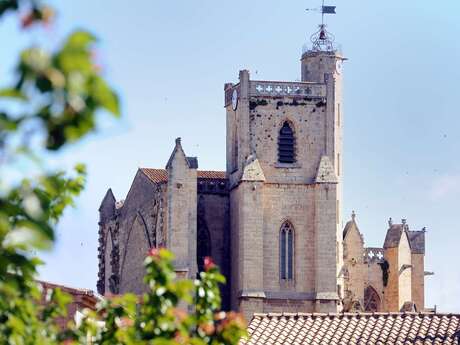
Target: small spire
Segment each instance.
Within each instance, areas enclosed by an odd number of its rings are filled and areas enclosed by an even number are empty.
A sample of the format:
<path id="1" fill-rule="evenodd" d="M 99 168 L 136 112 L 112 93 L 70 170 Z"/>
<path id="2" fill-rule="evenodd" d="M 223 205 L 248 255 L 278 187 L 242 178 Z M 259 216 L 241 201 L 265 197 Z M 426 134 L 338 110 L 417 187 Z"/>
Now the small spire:
<path id="1" fill-rule="evenodd" d="M 353 222 L 354 222 L 356 218 L 356 214 L 354 210 L 353 209 L 351 216 Z"/>
<path id="2" fill-rule="evenodd" d="M 407 231 L 409 230 L 409 225 L 407 223 L 407 219 L 402 219 L 401 222 L 402 220 L 403 229 Z"/>
<path id="3" fill-rule="evenodd" d="M 391 227 L 393 225 L 393 221 L 391 217 L 390 217 L 388 221 L 389 226 Z"/>
<path id="4" fill-rule="evenodd" d="M 175 139 L 176 146 L 177 145 L 181 145 L 181 138 L 179 137 Z"/>

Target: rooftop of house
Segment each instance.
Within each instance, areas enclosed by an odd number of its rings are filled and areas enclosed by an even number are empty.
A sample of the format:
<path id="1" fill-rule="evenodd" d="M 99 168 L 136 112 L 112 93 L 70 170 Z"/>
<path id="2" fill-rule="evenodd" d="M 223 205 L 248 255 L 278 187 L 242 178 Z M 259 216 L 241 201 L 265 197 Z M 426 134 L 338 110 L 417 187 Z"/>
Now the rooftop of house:
<path id="1" fill-rule="evenodd" d="M 100 295 L 89 289 L 82 288 L 78 288 L 70 287 L 45 281 L 38 280 L 37 282 L 41 285 L 43 289 L 53 289 L 58 288 L 64 292 L 68 293 L 74 296 L 79 296 L 81 295 L 94 297 L 97 299 L 103 298 Z"/>
<path id="2" fill-rule="evenodd" d="M 460 314 L 446 314 L 406 312 L 404 313 L 352 313 L 332 314 L 283 313 L 255 314 L 248 328 L 249 340 L 242 340 L 241 345 L 300 344 L 326 344 L 330 345 L 341 344 L 365 344 L 369 345 L 378 344 L 460 344 Z"/>
<path id="3" fill-rule="evenodd" d="M 139 168 L 152 182 L 157 183 L 164 183 L 168 181 L 168 173 L 166 169 L 159 169 L 143 168 Z M 197 179 L 218 179 L 222 180 L 226 179 L 226 171 L 217 171 L 197 170 Z"/>

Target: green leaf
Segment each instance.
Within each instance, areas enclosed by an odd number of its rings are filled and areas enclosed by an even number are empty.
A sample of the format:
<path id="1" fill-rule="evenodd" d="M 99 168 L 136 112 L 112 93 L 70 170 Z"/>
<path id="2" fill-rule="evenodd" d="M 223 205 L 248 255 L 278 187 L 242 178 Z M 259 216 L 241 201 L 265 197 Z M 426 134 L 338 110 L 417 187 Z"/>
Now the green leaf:
<path id="1" fill-rule="evenodd" d="M 95 77 L 92 84 L 92 94 L 94 98 L 99 105 L 114 115 L 118 117 L 120 115 L 119 102 L 118 96 L 111 90 L 107 84 L 103 79 L 99 77 Z"/>
<path id="2" fill-rule="evenodd" d="M 76 72 L 88 75 L 93 71 L 93 66 L 92 62 L 90 58 L 90 54 L 88 51 L 72 50 L 68 49 L 62 51 L 56 55 L 56 59 L 58 67 L 60 67 L 65 74 L 69 74 L 73 72 Z"/>
<path id="3" fill-rule="evenodd" d="M 74 168 L 77 173 L 81 175 L 86 175 L 86 168 L 85 164 L 79 163 L 77 164 L 76 164 Z"/>
<path id="4" fill-rule="evenodd" d="M 0 129 L 3 131 L 12 131 L 10 132 L 16 131 L 18 127 L 18 122 L 19 124 L 20 120 L 14 120 L 8 117 L 8 116 L 6 113 L 0 112 Z"/>
<path id="5" fill-rule="evenodd" d="M 96 37 L 89 32 L 87 31 L 76 31 L 71 34 L 67 40 L 67 41 L 64 46 L 64 49 L 79 50 L 86 49 L 91 44 L 95 42 L 96 42 Z"/>
<path id="6" fill-rule="evenodd" d="M 5 89 L 0 89 L 0 97 L 5 98 L 11 98 L 25 101 L 29 99 L 20 91 L 16 89 L 12 88 L 3 88 Z"/>

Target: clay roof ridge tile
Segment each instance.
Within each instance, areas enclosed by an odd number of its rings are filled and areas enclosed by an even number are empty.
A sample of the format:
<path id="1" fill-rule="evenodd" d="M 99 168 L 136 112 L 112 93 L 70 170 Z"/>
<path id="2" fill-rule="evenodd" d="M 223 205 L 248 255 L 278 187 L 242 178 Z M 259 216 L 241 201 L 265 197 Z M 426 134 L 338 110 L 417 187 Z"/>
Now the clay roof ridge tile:
<path id="1" fill-rule="evenodd" d="M 312 314 L 311 313 L 299 312 L 297 313 L 299 317 L 308 317 Z"/>
<path id="2" fill-rule="evenodd" d="M 298 313 L 284 312 L 283 311 L 282 316 L 289 317 L 294 317 L 298 316 Z"/>
<path id="3" fill-rule="evenodd" d="M 268 315 L 267 313 L 254 313 L 253 316 L 264 317 Z"/>
<path id="4" fill-rule="evenodd" d="M 270 318 L 276 317 L 280 317 L 283 316 L 283 313 L 279 313 L 271 312 L 272 313 L 268 313 L 267 316 Z"/>
<path id="5" fill-rule="evenodd" d="M 389 314 L 386 312 L 374 312 L 373 315 L 378 316 L 385 316 Z"/>
<path id="6" fill-rule="evenodd" d="M 371 312 L 362 312 L 357 315 L 360 316 L 369 317 L 373 315 L 373 313 Z"/>
<path id="7" fill-rule="evenodd" d="M 352 316 L 356 315 L 356 313 L 350 312 L 344 312 L 343 315 L 349 317 L 347 316 L 354 317 Z"/>

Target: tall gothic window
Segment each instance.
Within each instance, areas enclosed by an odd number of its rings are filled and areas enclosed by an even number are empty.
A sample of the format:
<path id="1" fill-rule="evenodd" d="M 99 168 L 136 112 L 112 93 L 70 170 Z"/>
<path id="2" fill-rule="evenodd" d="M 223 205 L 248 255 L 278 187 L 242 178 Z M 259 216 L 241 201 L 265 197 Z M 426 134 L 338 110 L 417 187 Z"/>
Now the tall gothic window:
<path id="1" fill-rule="evenodd" d="M 378 312 L 380 309 L 380 298 L 375 290 L 372 286 L 368 286 L 365 290 L 364 293 L 364 310 L 367 312 Z"/>
<path id="2" fill-rule="evenodd" d="M 294 239 L 294 229 L 291 223 L 285 222 L 282 226 L 280 232 L 280 280 L 293 280 L 293 273 Z"/>
<path id="3" fill-rule="evenodd" d="M 278 140 L 278 161 L 281 163 L 295 163 L 295 141 L 294 132 L 289 123 L 286 120 L 280 130 Z"/>
<path id="4" fill-rule="evenodd" d="M 198 224 L 197 237 L 197 261 L 198 271 L 200 272 L 204 271 L 204 260 L 206 256 L 211 256 L 211 240 L 209 231 L 205 223 L 201 224 Z"/>
<path id="5" fill-rule="evenodd" d="M 206 256 L 211 256 L 211 238 L 210 234 L 205 217 L 205 210 L 204 198 L 201 194 L 198 200 L 197 217 L 197 264 L 199 272 L 202 272 L 204 269 L 204 260 Z"/>

